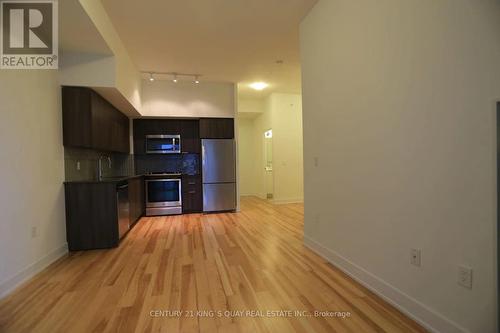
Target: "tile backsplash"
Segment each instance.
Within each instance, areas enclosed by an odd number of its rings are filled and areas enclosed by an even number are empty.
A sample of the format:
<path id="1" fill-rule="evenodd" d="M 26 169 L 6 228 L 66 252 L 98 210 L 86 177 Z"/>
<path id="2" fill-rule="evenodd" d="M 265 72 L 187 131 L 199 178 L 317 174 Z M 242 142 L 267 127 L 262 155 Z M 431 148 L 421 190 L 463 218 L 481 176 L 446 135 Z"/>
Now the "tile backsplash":
<path id="1" fill-rule="evenodd" d="M 200 172 L 200 156 L 196 154 L 156 155 L 133 155 L 121 153 L 116 153 L 102 152 L 90 149 L 69 148 L 65 147 L 64 151 L 65 157 L 65 181 L 85 181 L 97 179 L 97 168 L 99 156 L 102 156 L 103 177 L 126 176 L 137 174 L 146 174 L 154 172 L 169 172 L 180 173 L 190 175 L 198 175 Z M 109 164 L 108 156 L 112 162 Z"/>
<path id="2" fill-rule="evenodd" d="M 196 175 L 200 173 L 199 168 L 199 154 L 176 154 L 174 155 L 135 155 L 135 166 L 137 174 L 145 174 L 155 172 L 164 172 L 181 173 L 191 175 Z"/>
<path id="3" fill-rule="evenodd" d="M 97 171 L 98 159 L 102 155 L 103 177 L 122 176 L 134 175 L 134 160 L 133 155 L 121 153 L 116 153 L 102 152 L 89 149 L 69 148 L 65 147 L 64 151 L 65 157 L 65 177 L 66 181 L 78 181 L 93 180 L 97 179 Z M 112 162 L 110 164 L 107 158 L 108 156 Z"/>

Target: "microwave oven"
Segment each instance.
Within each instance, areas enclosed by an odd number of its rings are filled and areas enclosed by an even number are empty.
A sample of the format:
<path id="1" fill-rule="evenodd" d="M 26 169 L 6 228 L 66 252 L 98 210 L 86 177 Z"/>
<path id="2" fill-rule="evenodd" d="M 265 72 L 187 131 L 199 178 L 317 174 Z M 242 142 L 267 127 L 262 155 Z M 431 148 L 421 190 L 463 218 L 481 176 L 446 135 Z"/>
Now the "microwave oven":
<path id="1" fill-rule="evenodd" d="M 181 139 L 180 135 L 146 135 L 146 154 L 172 154 L 181 153 Z"/>

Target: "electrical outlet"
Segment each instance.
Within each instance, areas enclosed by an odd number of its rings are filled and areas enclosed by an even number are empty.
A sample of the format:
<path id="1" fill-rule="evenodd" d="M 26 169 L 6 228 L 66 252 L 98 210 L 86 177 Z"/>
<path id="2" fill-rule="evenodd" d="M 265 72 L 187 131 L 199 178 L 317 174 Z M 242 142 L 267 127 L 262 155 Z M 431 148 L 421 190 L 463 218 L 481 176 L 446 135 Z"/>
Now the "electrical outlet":
<path id="1" fill-rule="evenodd" d="M 38 234 L 37 227 L 35 226 L 33 226 L 31 230 L 31 236 L 32 238 L 36 238 Z"/>
<path id="2" fill-rule="evenodd" d="M 464 266 L 459 266 L 458 269 L 458 284 L 466 288 L 471 289 L 472 289 L 472 276 L 473 272 L 472 268 Z"/>
<path id="3" fill-rule="evenodd" d="M 411 249 L 410 258 L 410 263 L 415 266 L 420 267 L 421 265 L 421 250 L 419 249 Z"/>
<path id="4" fill-rule="evenodd" d="M 77 161 L 76 166 L 77 171 L 80 171 L 81 170 L 81 166 L 80 161 Z"/>

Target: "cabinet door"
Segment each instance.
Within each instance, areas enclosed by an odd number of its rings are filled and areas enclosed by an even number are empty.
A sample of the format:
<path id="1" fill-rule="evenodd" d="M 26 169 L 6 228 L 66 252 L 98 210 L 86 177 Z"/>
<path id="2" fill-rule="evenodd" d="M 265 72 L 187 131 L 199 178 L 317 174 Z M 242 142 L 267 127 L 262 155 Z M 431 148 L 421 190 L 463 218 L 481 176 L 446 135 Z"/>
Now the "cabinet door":
<path id="1" fill-rule="evenodd" d="M 203 207 L 202 204 L 202 191 L 201 176 L 182 176 L 182 202 L 183 212 L 188 213 L 192 213 L 201 212 Z"/>
<path id="2" fill-rule="evenodd" d="M 95 92 L 88 88 L 76 87 L 62 87 L 62 94 L 63 126 L 63 139 L 64 145 L 69 147 L 92 148 L 97 150 L 122 152 L 126 153 L 130 152 L 129 135 L 129 122 L 128 118 L 112 105 Z"/>
<path id="3" fill-rule="evenodd" d="M 183 120 L 181 124 L 181 148 L 182 152 L 189 153 L 194 153 L 199 154 L 201 149 L 200 147 L 199 128 L 199 122 L 196 120 Z"/>
<path id="4" fill-rule="evenodd" d="M 230 118 L 202 118 L 199 122 L 199 134 L 201 139 L 230 139 L 234 138 L 234 119 Z"/>
<path id="5" fill-rule="evenodd" d="M 62 100 L 63 122 L 63 142 L 64 146 L 71 147 L 90 148 L 92 147 L 91 126 L 91 90 L 89 89 L 74 87 L 62 87 Z"/>
<path id="6" fill-rule="evenodd" d="M 111 128 L 112 118 L 112 114 L 106 104 L 104 100 L 100 96 L 95 93 L 92 93 L 91 103 L 92 123 L 92 145 L 94 149 L 106 151 L 112 151 L 112 133 L 113 129 Z"/>
<path id="7" fill-rule="evenodd" d="M 130 123 L 129 118 L 120 113 L 120 119 L 121 117 L 120 124 L 122 134 L 121 139 L 120 151 L 125 153 L 129 153 L 130 151 Z"/>
<path id="8" fill-rule="evenodd" d="M 121 143 L 123 135 L 119 120 L 118 115 L 110 110 L 110 124 L 109 122 L 111 138 L 110 139 L 110 150 L 115 151 L 121 151 L 122 147 L 121 148 Z"/>
<path id="9" fill-rule="evenodd" d="M 119 241 L 118 219 L 117 212 L 117 200 L 116 183 L 65 183 L 65 189 L 66 229 L 69 251 L 75 251 L 116 247 Z"/>
<path id="10" fill-rule="evenodd" d="M 92 111 L 92 138 L 93 148 L 100 150 L 120 152 L 128 153 L 130 151 L 129 146 L 129 127 L 128 118 L 115 108 L 111 104 L 95 93 L 93 92 L 91 101 Z"/>
<path id="11" fill-rule="evenodd" d="M 113 151 L 127 153 L 130 151 L 129 134 L 129 119 L 111 106 L 112 108 L 111 112 L 112 112 L 111 133 L 112 133 L 111 142 L 111 147 Z"/>
<path id="12" fill-rule="evenodd" d="M 145 148 L 145 138 L 147 134 L 147 129 L 146 120 L 134 119 L 133 122 L 133 138 L 134 150 L 134 154 L 145 154 L 146 149 Z"/>

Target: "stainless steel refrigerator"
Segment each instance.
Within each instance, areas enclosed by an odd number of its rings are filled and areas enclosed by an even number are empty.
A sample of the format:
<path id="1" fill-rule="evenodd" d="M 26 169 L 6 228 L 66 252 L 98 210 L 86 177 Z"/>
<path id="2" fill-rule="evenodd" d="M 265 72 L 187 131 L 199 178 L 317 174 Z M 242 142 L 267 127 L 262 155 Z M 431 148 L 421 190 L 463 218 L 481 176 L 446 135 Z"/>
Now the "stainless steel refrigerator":
<path id="1" fill-rule="evenodd" d="M 235 141 L 232 139 L 202 139 L 202 166 L 203 188 L 203 212 L 230 211 L 236 209 L 236 168 Z"/>

